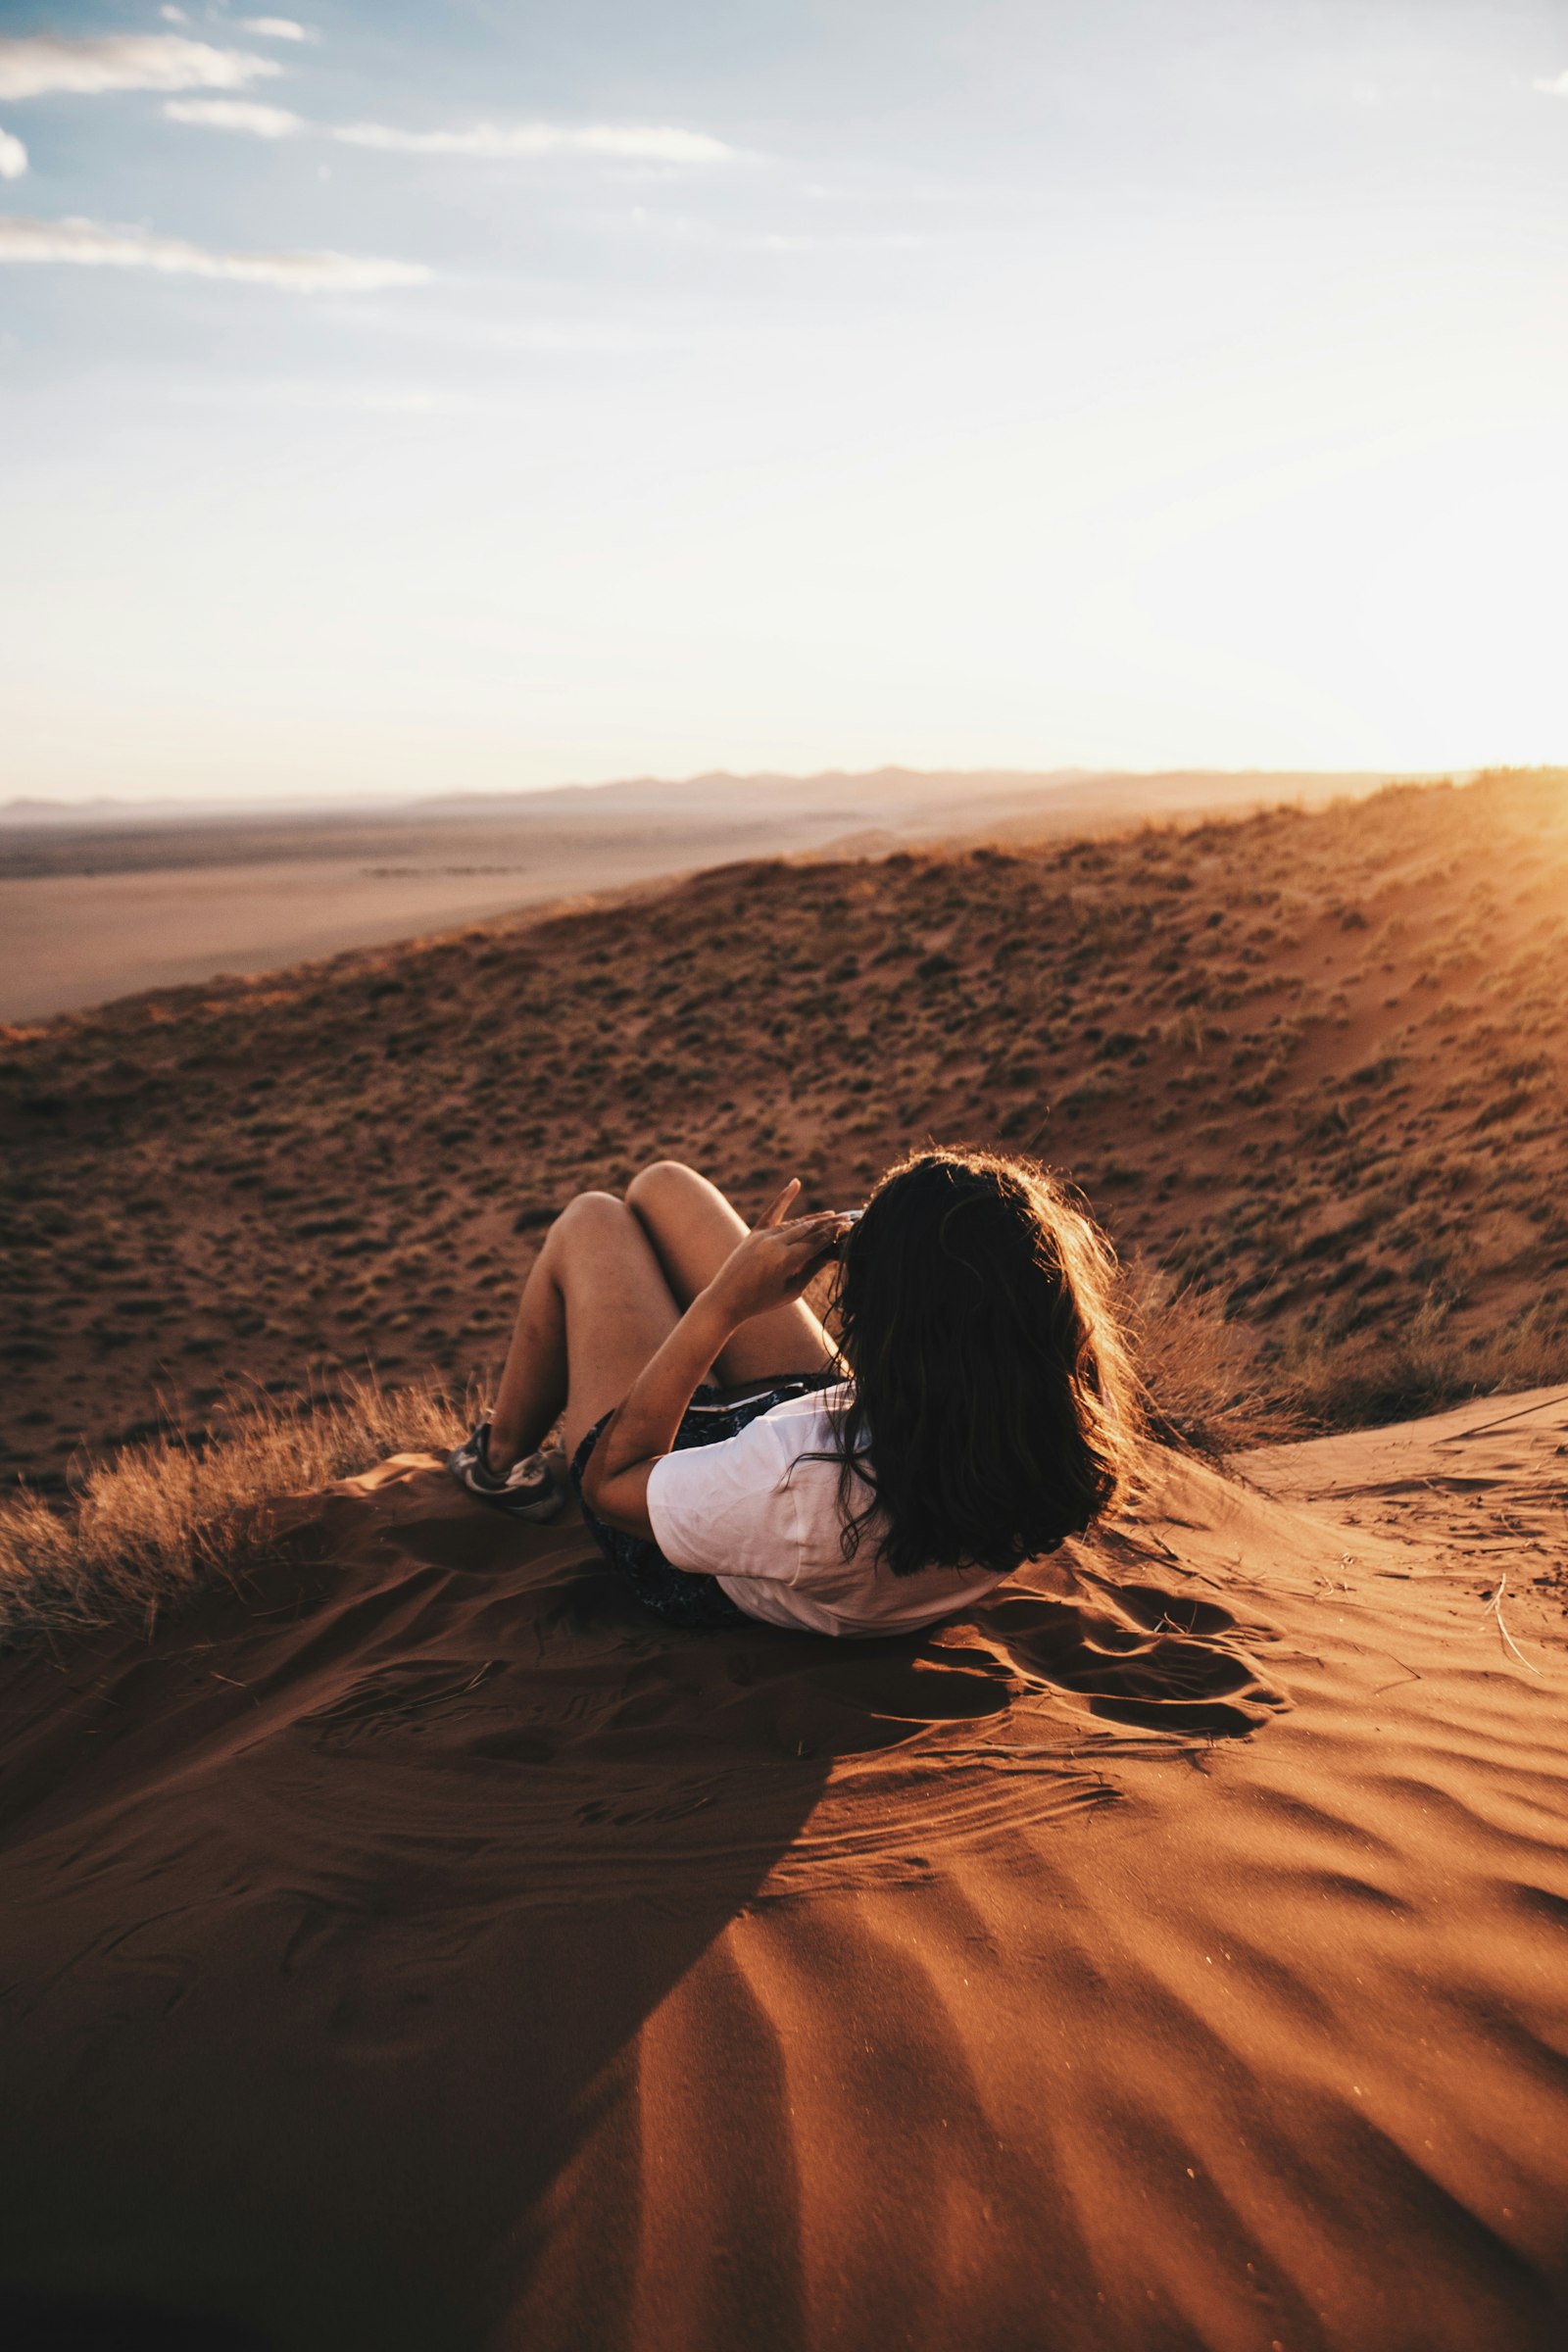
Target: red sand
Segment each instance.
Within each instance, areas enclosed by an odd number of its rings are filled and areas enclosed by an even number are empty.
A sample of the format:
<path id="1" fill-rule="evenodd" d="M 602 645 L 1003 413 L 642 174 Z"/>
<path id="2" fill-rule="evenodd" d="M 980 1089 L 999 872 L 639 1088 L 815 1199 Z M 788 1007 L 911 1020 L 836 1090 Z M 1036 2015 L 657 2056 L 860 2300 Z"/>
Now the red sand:
<path id="1" fill-rule="evenodd" d="M 575 1527 L 518 1533 L 412 1459 L 295 1505 L 291 1557 L 164 1632 L 6 1666 L 0 2180 L 9 2280 L 34 2290 L 32 2343 L 67 2342 L 35 2298 L 96 2292 L 254 2330 L 133 2340 L 363 2348 L 995 2348 L 995 2352 L 1520 2351 L 1559 2344 L 1568 2297 L 1568 1745 L 1560 1592 L 1566 1403 L 1535 1396 L 1250 1458 L 1276 1495 L 1174 1462 L 1137 1514 L 927 1642 L 842 1645 L 777 1634 L 680 1636 L 639 1616 Z"/>

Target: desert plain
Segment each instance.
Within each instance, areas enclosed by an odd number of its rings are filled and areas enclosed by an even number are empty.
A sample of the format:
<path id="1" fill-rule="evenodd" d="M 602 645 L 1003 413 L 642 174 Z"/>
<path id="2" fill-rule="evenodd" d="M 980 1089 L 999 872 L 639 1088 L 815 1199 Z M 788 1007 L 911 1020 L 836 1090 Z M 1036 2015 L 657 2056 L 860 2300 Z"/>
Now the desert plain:
<path id="1" fill-rule="evenodd" d="M 1175 771 L 1168 774 L 927 772 L 889 768 L 865 774 L 710 776 L 472 796 L 456 791 L 416 802 L 247 810 L 211 804 L 0 803 L 0 1021 L 26 1020 L 153 988 L 286 966 L 350 947 L 382 944 L 528 906 L 559 905 L 732 858 L 807 851 L 862 852 L 985 828 L 1068 833 L 1146 815 L 1229 810 L 1288 799 L 1307 806 L 1388 781 L 1382 776 Z"/>
<path id="2" fill-rule="evenodd" d="M 1534 771 L 1124 829 L 748 859 L 596 901 L 13 1025 L 3 1049 L 9 1473 L 0 1830 L 2 2316 L 17 2342 L 279 2347 L 983 2347 L 985 2352 L 1545 2351 L 1568 2317 L 1568 1221 L 1563 1206 L 1568 776 Z M 754 1209 L 786 1173 L 838 1205 L 926 1135 L 1031 1150 L 1077 1182 L 1122 1250 L 1152 1391 L 1152 1443 L 1127 1509 L 926 1638 L 840 1644 L 764 1630 L 691 1637 L 642 1617 L 576 1523 L 520 1531 L 462 1494 L 438 1466 L 470 1384 L 494 1375 L 519 1275 L 555 1208 L 662 1155 L 695 1160 Z M 310 1416 L 373 1369 L 373 1403 Z M 134 1549 L 168 1501 L 161 1572 Z"/>

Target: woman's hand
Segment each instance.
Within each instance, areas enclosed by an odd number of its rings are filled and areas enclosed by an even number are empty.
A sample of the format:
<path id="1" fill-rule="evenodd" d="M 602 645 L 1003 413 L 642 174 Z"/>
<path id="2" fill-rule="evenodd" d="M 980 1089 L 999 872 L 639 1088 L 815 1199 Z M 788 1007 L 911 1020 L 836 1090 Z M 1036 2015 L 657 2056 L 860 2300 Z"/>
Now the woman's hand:
<path id="1" fill-rule="evenodd" d="M 706 1300 L 737 1324 L 799 1298 L 809 1282 L 831 1256 L 853 1220 L 841 1212 L 827 1211 L 789 1220 L 785 1214 L 802 1188 L 793 1178 L 766 1207 L 754 1230 L 738 1244 L 706 1289 Z"/>

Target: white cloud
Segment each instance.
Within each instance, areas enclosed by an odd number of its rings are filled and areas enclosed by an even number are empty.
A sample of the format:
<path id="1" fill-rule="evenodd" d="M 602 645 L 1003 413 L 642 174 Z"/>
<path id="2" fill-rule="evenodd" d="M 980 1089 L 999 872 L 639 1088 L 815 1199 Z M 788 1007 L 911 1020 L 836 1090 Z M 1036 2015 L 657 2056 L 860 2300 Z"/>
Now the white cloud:
<path id="1" fill-rule="evenodd" d="M 27 153 L 24 142 L 0 128 L 0 180 L 12 180 L 23 176 L 27 169 Z"/>
<path id="2" fill-rule="evenodd" d="M 361 149 L 411 155 L 449 155 L 490 159 L 531 159 L 572 155 L 677 166 L 734 161 L 739 151 L 709 134 L 672 125 L 563 124 L 544 122 L 510 125 L 480 123 L 462 129 L 416 130 L 369 122 L 335 125 L 310 122 L 287 110 L 250 101 L 171 101 L 163 111 L 173 121 L 270 139 L 310 132 Z M 265 60 L 246 60 L 231 52 L 203 52 L 270 74 L 278 70 Z M 155 38 L 139 46 L 196 51 L 202 45 Z M 5 94 L 5 52 L 43 44 L 0 43 L 0 95 Z M 54 44 L 58 47 L 133 47 L 139 44 L 105 41 L 97 44 Z M 286 20 L 244 20 L 252 31 Z"/>
<path id="3" fill-rule="evenodd" d="M 185 24 L 191 22 L 185 10 L 175 5 L 165 4 L 161 7 L 159 12 L 164 21 L 173 24 Z"/>
<path id="4" fill-rule="evenodd" d="M 324 251 L 233 253 L 209 249 L 181 239 L 161 237 L 136 227 L 115 227 L 80 219 L 49 220 L 0 215 L 0 263 L 70 263 L 88 266 L 145 269 L 161 272 L 272 285 L 303 292 L 362 292 L 427 282 L 432 272 L 422 265 Z"/>
<path id="5" fill-rule="evenodd" d="M 1537 77 L 1534 84 L 1535 89 L 1541 93 L 1568 98 L 1568 70 L 1553 77 Z"/>
<path id="6" fill-rule="evenodd" d="M 57 92 L 87 94 L 125 89 L 233 88 L 281 71 L 274 62 L 242 51 L 222 49 L 175 35 L 51 36 L 0 37 L 0 96 L 19 98 Z"/>
<path id="7" fill-rule="evenodd" d="M 172 100 L 167 102 L 163 111 L 168 118 L 179 122 L 270 139 L 295 136 L 311 127 L 303 118 L 286 110 L 245 100 Z"/>
<path id="8" fill-rule="evenodd" d="M 377 151 L 424 155 L 450 154 L 489 158 L 535 157 L 569 154 L 684 164 L 729 161 L 737 151 L 710 135 L 671 126 L 564 125 L 541 123 L 507 126 L 482 123 L 464 130 L 416 131 L 369 122 L 339 125 L 330 134 L 342 143 Z"/>
<path id="9" fill-rule="evenodd" d="M 259 36 L 284 41 L 300 43 L 320 41 L 319 32 L 293 20 L 277 17 L 264 16 L 240 21 L 243 29 Z"/>

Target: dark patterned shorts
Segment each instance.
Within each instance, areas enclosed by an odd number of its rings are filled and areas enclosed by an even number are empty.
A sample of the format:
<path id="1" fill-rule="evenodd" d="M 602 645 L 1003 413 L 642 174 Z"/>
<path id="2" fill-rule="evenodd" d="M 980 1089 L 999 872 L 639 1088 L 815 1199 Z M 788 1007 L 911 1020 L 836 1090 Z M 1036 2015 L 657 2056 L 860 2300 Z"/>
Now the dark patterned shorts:
<path id="1" fill-rule="evenodd" d="M 625 1577 L 642 1604 L 664 1622 L 686 1628 L 719 1627 L 752 1622 L 711 1575 L 686 1572 L 670 1565 L 654 1541 L 608 1527 L 583 1504 L 584 1518 L 602 1552 Z M 734 1437 L 748 1424 L 788 1399 L 840 1385 L 844 1375 L 836 1371 L 785 1377 L 762 1392 L 726 1403 L 710 1384 L 699 1386 L 676 1431 L 672 1450 L 716 1444 Z M 606 1412 L 585 1434 L 572 1457 L 568 1474 L 581 1504 L 583 1471 L 594 1446 L 612 1415 Z"/>

